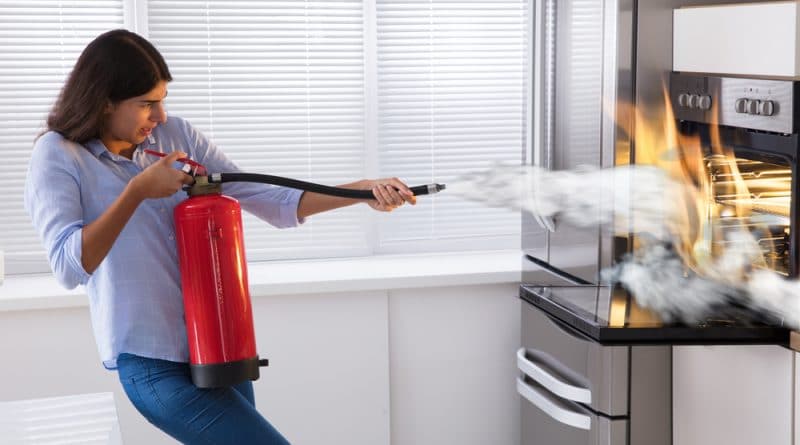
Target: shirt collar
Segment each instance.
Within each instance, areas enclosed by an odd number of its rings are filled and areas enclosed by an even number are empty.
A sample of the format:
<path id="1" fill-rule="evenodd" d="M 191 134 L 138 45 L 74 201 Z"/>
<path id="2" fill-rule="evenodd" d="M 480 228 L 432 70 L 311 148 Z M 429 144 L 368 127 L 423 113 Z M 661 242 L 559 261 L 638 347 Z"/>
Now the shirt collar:
<path id="1" fill-rule="evenodd" d="M 88 141 L 85 145 L 90 151 L 94 156 L 99 157 L 104 153 L 108 153 L 109 156 L 111 154 L 100 139 L 93 139 Z"/>
<path id="2" fill-rule="evenodd" d="M 95 157 L 99 157 L 105 153 L 107 157 L 113 158 L 111 153 L 100 139 L 93 139 L 88 141 L 85 145 Z M 144 142 L 136 147 L 135 151 L 141 151 L 145 145 L 151 145 L 155 144 L 155 137 L 151 134 Z"/>

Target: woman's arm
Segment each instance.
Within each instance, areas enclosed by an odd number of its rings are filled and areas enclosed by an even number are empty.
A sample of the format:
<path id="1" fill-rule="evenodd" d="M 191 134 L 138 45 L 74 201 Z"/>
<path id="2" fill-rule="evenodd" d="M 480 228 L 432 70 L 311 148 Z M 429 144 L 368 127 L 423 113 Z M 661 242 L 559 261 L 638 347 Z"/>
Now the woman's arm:
<path id="1" fill-rule="evenodd" d="M 178 158 L 186 156 L 181 152 L 173 152 L 147 168 L 131 180 L 117 199 L 97 219 L 83 227 L 81 245 L 81 263 L 85 271 L 89 274 L 93 273 L 106 256 L 121 232 L 130 219 L 141 202 L 149 198 L 160 198 L 170 196 L 180 190 L 183 184 L 188 184 L 192 182 L 192 177 L 171 166 Z"/>
<path id="2" fill-rule="evenodd" d="M 311 192 L 304 192 L 300 199 L 297 209 L 297 217 L 301 219 L 322 212 L 351 205 L 360 202 L 367 202 L 373 209 L 381 211 L 390 211 L 406 202 L 416 205 L 416 198 L 404 183 L 395 177 L 375 180 L 363 180 L 338 186 L 338 187 L 359 190 L 372 190 L 375 200 L 364 200 L 338 197 Z"/>

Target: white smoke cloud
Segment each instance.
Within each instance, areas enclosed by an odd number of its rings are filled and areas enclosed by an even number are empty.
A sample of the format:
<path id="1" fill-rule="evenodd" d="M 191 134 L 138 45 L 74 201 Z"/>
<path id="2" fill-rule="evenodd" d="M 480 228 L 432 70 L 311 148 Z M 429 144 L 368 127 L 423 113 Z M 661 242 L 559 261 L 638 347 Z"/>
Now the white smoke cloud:
<path id="1" fill-rule="evenodd" d="M 581 227 L 601 225 L 611 226 L 617 233 L 647 233 L 658 239 L 669 240 L 672 233 L 678 232 L 688 225 L 686 214 L 694 199 L 694 191 L 669 178 L 663 170 L 650 166 L 623 166 L 611 169 L 584 169 L 572 171 L 551 171 L 533 166 L 499 166 L 484 172 L 468 174 L 448 183 L 448 192 L 473 201 L 478 201 L 490 206 L 520 209 L 543 217 L 554 217 L 559 221 Z M 666 198 L 674 200 L 674 205 L 664 205 Z"/>
<path id="2" fill-rule="evenodd" d="M 702 230 L 702 216 L 697 214 L 698 191 L 692 186 L 674 181 L 665 171 L 653 166 L 634 165 L 603 169 L 588 168 L 572 171 L 551 171 L 532 166 L 499 166 L 484 172 L 467 174 L 448 183 L 448 192 L 469 200 L 481 202 L 489 206 L 519 209 L 542 217 L 553 218 L 559 223 L 580 227 L 601 226 L 620 234 L 636 234 L 640 247 L 622 262 L 602 272 L 602 279 L 620 283 L 629 290 L 641 306 L 657 312 L 665 322 L 678 321 L 696 324 L 715 317 L 728 316 L 736 318 L 774 322 L 782 319 L 789 327 L 800 328 L 800 283 L 784 279 L 774 272 L 752 268 L 762 255 L 758 242 L 748 231 L 726 231 L 726 249 L 715 256 L 708 255 L 689 267 L 684 258 L 697 252 L 678 252 L 675 247 L 684 245 L 688 234 Z"/>

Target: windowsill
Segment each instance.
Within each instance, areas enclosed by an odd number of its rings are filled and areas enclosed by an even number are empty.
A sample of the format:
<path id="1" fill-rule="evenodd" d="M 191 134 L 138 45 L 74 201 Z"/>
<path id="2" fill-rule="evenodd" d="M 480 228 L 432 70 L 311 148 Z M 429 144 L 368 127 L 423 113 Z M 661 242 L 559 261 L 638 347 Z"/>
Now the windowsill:
<path id="1" fill-rule="evenodd" d="M 464 285 L 508 283 L 520 282 L 521 276 L 521 252 L 517 250 L 439 254 L 392 255 L 356 258 L 253 263 L 249 266 L 248 277 L 252 297 L 277 295 L 312 294 Z M 25 310 L 82 307 L 89 305 L 83 287 L 72 290 L 64 290 L 51 275 L 8 276 L 0 287 L 0 311 Z"/>

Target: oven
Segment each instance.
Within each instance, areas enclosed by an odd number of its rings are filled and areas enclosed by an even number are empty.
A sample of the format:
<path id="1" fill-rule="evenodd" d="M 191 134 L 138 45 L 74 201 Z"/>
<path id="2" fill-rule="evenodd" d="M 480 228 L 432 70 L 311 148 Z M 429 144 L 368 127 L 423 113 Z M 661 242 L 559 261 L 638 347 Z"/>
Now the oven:
<path id="1" fill-rule="evenodd" d="M 752 268 L 765 268 L 787 277 L 797 277 L 800 261 L 797 236 L 798 198 L 797 162 L 800 143 L 795 115 L 798 105 L 798 82 L 794 80 L 734 77 L 672 72 L 670 76 L 669 95 L 681 140 L 698 141 L 702 149 L 707 210 L 705 215 L 708 229 L 704 241 L 712 254 L 720 252 L 733 242 L 735 232 L 741 230 L 749 232 L 757 242 L 762 255 L 753 259 Z"/>
<path id="2" fill-rule="evenodd" d="M 704 177 L 694 177 L 704 184 L 709 204 L 706 227 L 712 227 L 703 241 L 710 252 L 724 250 L 738 229 L 745 228 L 757 238 L 762 254 L 753 267 L 767 268 L 787 277 L 798 277 L 797 172 L 798 133 L 794 119 L 798 89 L 795 81 L 674 73 L 673 9 L 696 5 L 746 3 L 753 0 L 606 0 L 600 1 L 534 0 L 530 53 L 532 65 L 530 146 L 526 158 L 529 164 L 552 171 L 645 164 L 645 138 L 637 137 L 644 121 L 655 121 L 653 140 L 668 139 L 673 129 L 664 129 L 660 115 L 670 104 L 676 119 L 668 118 L 683 136 L 700 138 L 707 151 L 699 158 Z M 521 342 L 516 358 L 519 371 L 515 384 L 520 395 L 521 441 L 523 445 L 567 444 L 584 445 L 672 445 L 672 344 L 786 344 L 789 331 L 775 326 L 728 323 L 694 326 L 659 325 L 638 311 L 638 306 L 603 286 L 600 272 L 617 264 L 642 241 L 631 235 L 571 225 L 557 215 L 546 218 L 523 214 L 521 224 L 523 258 Z"/>

